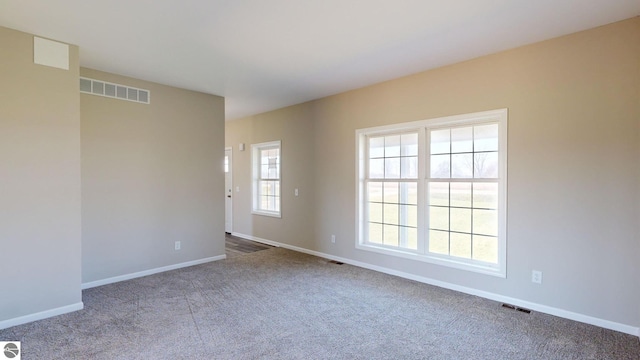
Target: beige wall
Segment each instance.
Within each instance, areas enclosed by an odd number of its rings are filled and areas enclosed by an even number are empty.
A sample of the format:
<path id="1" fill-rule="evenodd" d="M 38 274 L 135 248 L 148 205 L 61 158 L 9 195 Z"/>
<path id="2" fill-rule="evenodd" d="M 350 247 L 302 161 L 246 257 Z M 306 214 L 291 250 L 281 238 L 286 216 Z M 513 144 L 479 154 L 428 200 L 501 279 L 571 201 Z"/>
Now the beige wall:
<path id="1" fill-rule="evenodd" d="M 42 312 L 51 315 L 76 309 L 82 306 L 80 283 L 81 190 L 80 169 L 80 112 L 78 86 L 78 47 L 69 46 L 70 70 L 64 70 L 33 64 L 33 35 L 0 27 L 0 127 L 0 246 L 1 250 L 0 271 L 3 283 L 0 293 L 0 329 L 35 317 L 31 315 Z"/>
<path id="2" fill-rule="evenodd" d="M 305 154 L 305 165 L 295 169 L 305 174 L 283 173 L 283 184 L 291 182 L 289 177 L 306 176 L 315 180 L 313 201 L 298 203 L 300 213 L 315 214 L 315 221 L 305 221 L 305 227 L 315 228 L 314 236 L 301 238 L 289 233 L 286 216 L 281 220 L 250 215 L 250 156 L 234 156 L 234 182 L 240 184 L 245 192 L 234 204 L 234 229 L 247 234 L 450 284 L 574 313 L 632 327 L 640 327 L 640 261 L 640 51 L 640 17 L 629 20 L 449 66 L 257 116 L 228 122 L 226 140 L 229 147 L 239 141 L 254 142 L 283 138 L 283 151 Z M 509 108 L 507 278 L 503 279 L 364 251 L 355 249 L 355 129 L 493 109 Z M 530 282 L 532 268 L 544 272 L 543 286 Z M 292 133 L 283 124 L 312 130 Z M 249 225 L 269 222 L 269 229 Z M 337 244 L 330 244 L 330 234 L 337 234 Z M 283 172 L 291 162 L 283 155 Z"/>
<path id="3" fill-rule="evenodd" d="M 81 68 L 81 76 L 151 90 L 150 105 L 85 94 L 80 95 L 82 125 L 82 282 L 88 283 L 193 261 L 224 255 L 224 180 L 222 164 L 224 153 L 224 98 L 180 89 L 88 69 Z M 181 241 L 182 250 L 174 251 L 174 241 Z"/>
<path id="4" fill-rule="evenodd" d="M 314 126 L 309 106 L 303 105 L 286 108 L 278 112 L 268 113 L 230 122 L 226 126 L 226 146 L 233 148 L 233 233 L 253 236 L 268 240 L 282 241 L 294 246 L 308 247 L 313 241 L 315 234 L 315 191 L 314 164 L 312 160 L 314 156 L 313 140 Z M 281 140 L 281 151 L 282 163 L 281 168 L 282 218 L 276 218 L 251 214 L 252 205 L 251 192 L 252 185 L 251 144 Z M 239 143 L 245 143 L 245 151 L 239 151 Z M 297 198 L 293 193 L 297 187 L 299 191 Z M 241 188 L 239 192 L 235 191 L 237 187 Z"/>

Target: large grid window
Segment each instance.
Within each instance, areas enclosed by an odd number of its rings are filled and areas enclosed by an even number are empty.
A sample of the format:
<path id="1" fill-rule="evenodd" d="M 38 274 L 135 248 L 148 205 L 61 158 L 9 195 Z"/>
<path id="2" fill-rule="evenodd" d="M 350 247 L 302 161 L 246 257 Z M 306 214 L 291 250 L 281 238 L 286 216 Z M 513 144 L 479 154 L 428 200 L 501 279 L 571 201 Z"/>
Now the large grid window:
<path id="1" fill-rule="evenodd" d="M 281 215 L 281 181 L 280 177 L 281 153 L 281 145 L 280 141 L 275 141 L 266 143 L 256 144 L 252 145 L 253 161 L 253 213 L 257 214 L 280 217 Z"/>
<path id="2" fill-rule="evenodd" d="M 507 110 L 494 111 L 442 118 L 357 131 L 358 151 L 358 248 L 500 276 L 506 276 L 506 143 Z"/>

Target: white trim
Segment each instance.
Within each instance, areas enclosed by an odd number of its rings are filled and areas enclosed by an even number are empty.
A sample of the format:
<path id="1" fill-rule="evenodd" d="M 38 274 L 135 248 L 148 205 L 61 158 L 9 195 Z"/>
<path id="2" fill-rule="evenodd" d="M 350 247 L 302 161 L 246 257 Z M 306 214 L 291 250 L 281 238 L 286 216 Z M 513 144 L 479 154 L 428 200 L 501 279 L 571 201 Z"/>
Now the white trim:
<path id="1" fill-rule="evenodd" d="M 84 308 L 83 302 L 78 302 L 76 303 L 56 308 L 31 314 L 10 319 L 6 320 L 0 321 L 0 329 L 3 329 L 28 323 L 53 317 L 80 310 Z"/>
<path id="2" fill-rule="evenodd" d="M 220 255 L 218 256 L 212 257 L 186 262 L 166 266 L 142 271 L 123 275 L 117 276 L 95 281 L 84 283 L 80 286 L 83 290 L 104 285 L 146 276 L 168 271 L 201 264 L 226 259 L 226 255 Z"/>
<path id="3" fill-rule="evenodd" d="M 227 229 L 226 226 L 228 221 L 230 225 L 229 233 L 233 232 L 233 201 L 234 197 L 233 190 L 234 186 L 233 185 L 233 147 L 225 147 L 225 157 L 228 150 L 230 152 L 230 156 L 228 160 L 228 172 L 225 172 L 225 188 L 226 186 L 226 176 L 229 176 L 229 180 L 231 193 L 229 194 L 225 194 L 225 196 L 231 195 L 230 200 L 231 204 L 230 205 L 230 211 L 228 215 L 226 209 L 226 203 L 227 201 L 225 197 L 225 233 Z M 227 222 L 226 216 L 230 216 Z"/>
<path id="4" fill-rule="evenodd" d="M 412 274 L 380 266 L 336 256 L 295 246 L 290 245 L 239 233 L 233 233 L 233 235 L 239 237 L 299 252 L 345 263 L 351 265 L 411 280 L 480 297 L 503 303 L 507 303 L 539 312 L 608 329 L 640 337 L 640 327 L 620 323 L 594 317 L 528 301 L 480 290 Z"/>

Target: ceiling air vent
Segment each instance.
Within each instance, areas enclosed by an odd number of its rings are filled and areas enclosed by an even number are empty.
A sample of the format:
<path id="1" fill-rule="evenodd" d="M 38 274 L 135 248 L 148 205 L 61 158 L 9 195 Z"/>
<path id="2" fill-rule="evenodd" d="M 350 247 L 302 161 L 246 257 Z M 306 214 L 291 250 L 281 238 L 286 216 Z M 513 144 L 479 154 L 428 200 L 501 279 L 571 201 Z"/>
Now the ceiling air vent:
<path id="1" fill-rule="evenodd" d="M 101 96 L 118 99 L 146 104 L 150 104 L 150 90 L 135 88 L 123 85 L 111 83 L 93 79 L 81 77 L 80 80 L 80 92 L 83 93 Z"/>

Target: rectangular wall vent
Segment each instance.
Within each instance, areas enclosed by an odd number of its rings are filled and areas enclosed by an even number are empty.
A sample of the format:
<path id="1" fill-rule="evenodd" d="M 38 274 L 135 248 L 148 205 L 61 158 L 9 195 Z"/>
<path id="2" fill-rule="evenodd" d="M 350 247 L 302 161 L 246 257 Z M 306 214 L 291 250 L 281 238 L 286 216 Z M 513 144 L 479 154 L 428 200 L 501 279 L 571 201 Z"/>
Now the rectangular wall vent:
<path id="1" fill-rule="evenodd" d="M 104 81 L 81 77 L 80 80 L 80 92 L 83 93 L 107 97 L 117 99 L 141 103 L 150 104 L 150 91 L 148 90 L 136 88 L 119 84 L 110 83 Z"/>

